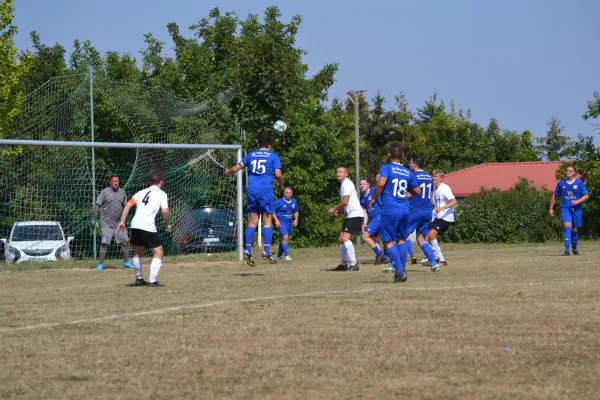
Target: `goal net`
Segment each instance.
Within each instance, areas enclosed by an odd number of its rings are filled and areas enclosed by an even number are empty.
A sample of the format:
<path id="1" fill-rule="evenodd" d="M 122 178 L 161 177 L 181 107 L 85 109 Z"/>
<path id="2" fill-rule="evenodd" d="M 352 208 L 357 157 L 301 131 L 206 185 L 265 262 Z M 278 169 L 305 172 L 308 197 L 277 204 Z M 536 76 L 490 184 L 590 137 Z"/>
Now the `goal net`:
<path id="1" fill-rule="evenodd" d="M 61 258 L 94 259 L 101 242 L 100 218 L 94 218 L 92 212 L 99 192 L 109 186 L 110 176 L 117 175 L 128 198 L 150 185 L 151 171 L 158 170 L 164 173 L 173 230 L 167 234 L 160 212 L 156 219 L 158 231 L 162 238 L 166 255 L 193 253 L 222 253 L 233 259 L 238 258 L 239 229 L 241 213 L 241 174 L 224 176 L 223 169 L 237 163 L 241 146 L 223 144 L 236 136 L 235 126 L 230 132 L 219 129 L 211 118 L 217 113 L 226 110 L 227 92 L 219 92 L 186 102 L 162 90 L 145 88 L 140 85 L 117 83 L 90 74 L 55 78 L 27 97 L 20 119 L 0 141 L 0 236 L 6 241 L 3 258 L 16 262 Z M 107 258 L 119 258 L 119 248 L 111 244 Z"/>

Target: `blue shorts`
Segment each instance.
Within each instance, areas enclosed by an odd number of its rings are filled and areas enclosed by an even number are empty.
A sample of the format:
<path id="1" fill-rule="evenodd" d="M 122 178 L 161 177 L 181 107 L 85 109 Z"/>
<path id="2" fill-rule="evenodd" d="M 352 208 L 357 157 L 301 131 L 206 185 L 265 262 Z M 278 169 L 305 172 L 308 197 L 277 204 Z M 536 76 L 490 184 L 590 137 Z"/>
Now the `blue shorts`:
<path id="1" fill-rule="evenodd" d="M 382 219 L 380 232 L 382 241 L 387 242 L 395 242 L 399 239 L 405 240 L 408 236 L 407 230 L 408 226 L 408 218 L 409 214 L 408 211 L 404 212 L 400 212 L 390 215 L 382 215 L 381 218 Z"/>
<path id="2" fill-rule="evenodd" d="M 288 235 L 291 236 L 293 230 L 293 226 L 291 221 L 288 223 L 284 223 L 280 218 L 280 226 L 279 230 L 281 237 Z"/>
<path id="3" fill-rule="evenodd" d="M 432 209 L 414 209 L 409 213 L 407 232 L 409 236 L 415 230 L 417 235 L 421 234 L 427 236 L 430 229 L 430 224 L 432 220 Z"/>
<path id="4" fill-rule="evenodd" d="M 381 217 L 382 216 L 378 216 L 369 221 L 367 227 L 365 231 L 366 232 L 370 235 L 372 236 L 376 236 L 380 233 Z"/>
<path id="5" fill-rule="evenodd" d="M 582 226 L 582 208 L 577 209 L 571 208 L 561 208 L 561 215 L 562 223 L 571 223 L 573 228 L 578 228 Z"/>
<path id="6" fill-rule="evenodd" d="M 271 191 L 256 193 L 247 193 L 247 212 L 250 213 L 265 214 L 263 213 L 274 214 L 274 204 L 275 202 L 273 193 Z"/>

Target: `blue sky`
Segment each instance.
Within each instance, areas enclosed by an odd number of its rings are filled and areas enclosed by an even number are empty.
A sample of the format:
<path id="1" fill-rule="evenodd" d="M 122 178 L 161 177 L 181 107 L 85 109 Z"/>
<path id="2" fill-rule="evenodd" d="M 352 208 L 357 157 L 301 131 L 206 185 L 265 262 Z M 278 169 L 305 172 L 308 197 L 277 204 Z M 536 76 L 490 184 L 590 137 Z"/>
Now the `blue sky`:
<path id="1" fill-rule="evenodd" d="M 403 89 L 411 109 L 419 108 L 436 91 L 447 104 L 453 99 L 458 108 L 471 109 L 474 121 L 484 125 L 494 116 L 502 129 L 531 130 L 535 136 L 543 136 L 547 128 L 546 121 L 553 115 L 561 118 L 567 134 L 574 137 L 578 134 L 600 136 L 590 123 L 581 119 L 587 101 L 592 99 L 594 90 L 600 90 L 600 54 L 597 41 L 600 36 L 600 1 L 590 0 L 559 1 L 555 0 L 505 0 L 501 1 L 445 0 L 418 1 L 396 0 L 345 1 L 331 0 L 254 0 L 250 1 L 234 0 L 207 1 L 203 0 L 107 0 L 95 2 L 79 0 L 48 1 L 32 0 L 15 0 L 15 23 L 20 28 L 16 41 L 19 50 L 30 48 L 29 32 L 36 29 L 45 44 L 61 43 L 69 52 L 75 39 L 88 39 L 102 53 L 110 50 L 137 55 L 144 46 L 143 34 L 148 32 L 171 45 L 166 28 L 168 22 L 176 22 L 186 34 L 186 28 L 207 16 L 210 9 L 217 6 L 223 11 L 233 11 L 243 17 L 250 13 L 261 14 L 268 5 L 278 5 L 286 21 L 296 14 L 304 16 L 298 36 L 298 46 L 308 51 L 305 61 L 313 73 L 326 63 L 337 62 L 341 65 L 329 97 L 344 97 L 348 89 L 366 89 L 369 99 L 379 90 L 389 101 Z"/>

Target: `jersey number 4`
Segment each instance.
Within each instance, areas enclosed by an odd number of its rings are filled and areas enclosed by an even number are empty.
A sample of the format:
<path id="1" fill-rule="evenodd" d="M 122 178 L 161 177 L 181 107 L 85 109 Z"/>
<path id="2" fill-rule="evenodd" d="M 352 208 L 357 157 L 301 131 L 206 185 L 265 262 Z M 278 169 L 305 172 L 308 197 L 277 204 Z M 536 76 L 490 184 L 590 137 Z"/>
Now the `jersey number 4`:
<path id="1" fill-rule="evenodd" d="M 268 160 L 252 160 L 251 163 L 252 169 L 252 173 L 257 174 L 264 174 L 266 171 L 266 166 L 263 164 Z"/>
<path id="2" fill-rule="evenodd" d="M 142 201 L 142 204 L 143 202 L 146 206 L 148 204 L 149 200 L 150 191 L 148 192 L 147 192 Z"/>

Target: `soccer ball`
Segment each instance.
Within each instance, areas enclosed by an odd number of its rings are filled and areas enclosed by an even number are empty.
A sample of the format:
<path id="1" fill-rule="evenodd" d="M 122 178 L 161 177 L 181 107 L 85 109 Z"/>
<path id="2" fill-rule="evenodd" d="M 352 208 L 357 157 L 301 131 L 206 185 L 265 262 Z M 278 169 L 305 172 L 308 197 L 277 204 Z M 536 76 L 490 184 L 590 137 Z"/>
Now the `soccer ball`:
<path id="1" fill-rule="evenodd" d="M 276 132 L 280 134 L 285 132 L 287 129 L 287 124 L 286 122 L 282 120 L 279 120 L 274 123 L 273 128 Z"/>

